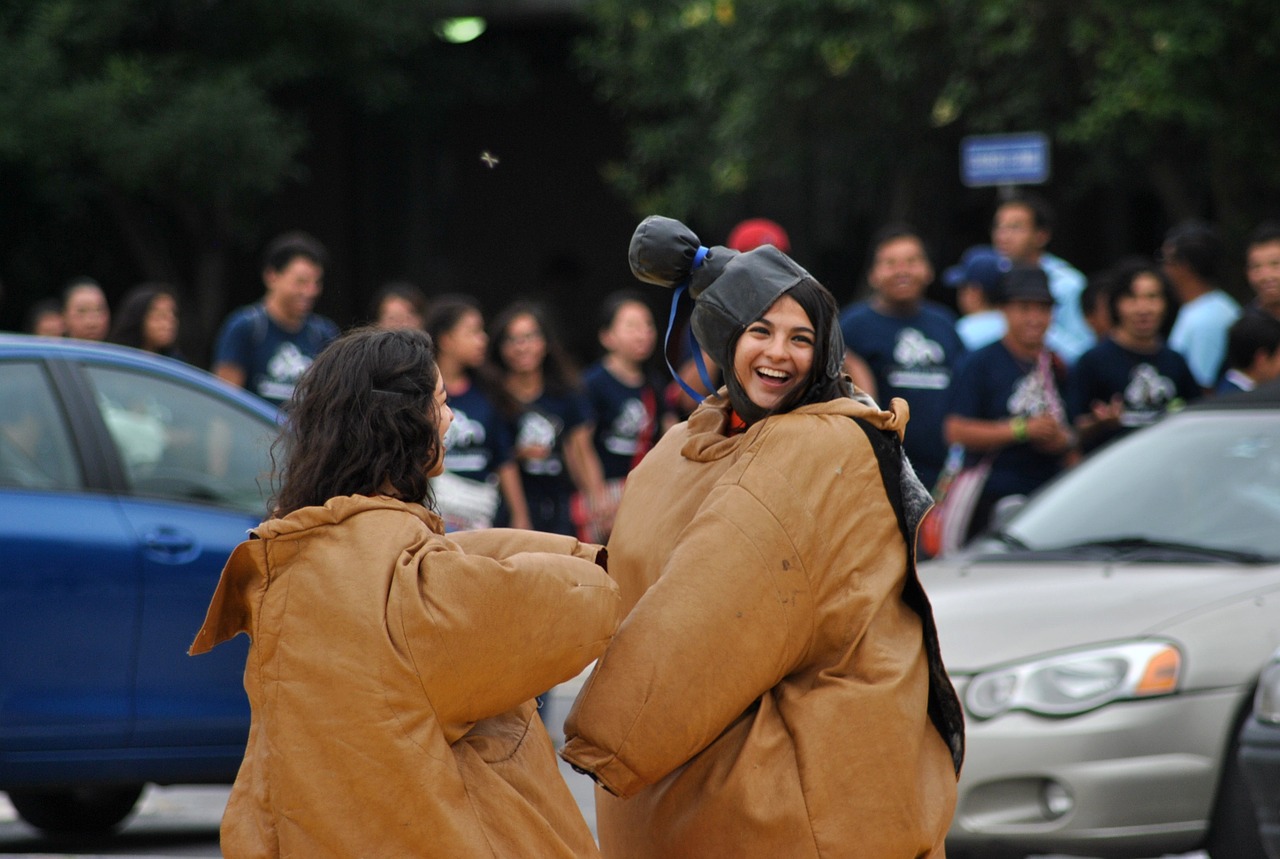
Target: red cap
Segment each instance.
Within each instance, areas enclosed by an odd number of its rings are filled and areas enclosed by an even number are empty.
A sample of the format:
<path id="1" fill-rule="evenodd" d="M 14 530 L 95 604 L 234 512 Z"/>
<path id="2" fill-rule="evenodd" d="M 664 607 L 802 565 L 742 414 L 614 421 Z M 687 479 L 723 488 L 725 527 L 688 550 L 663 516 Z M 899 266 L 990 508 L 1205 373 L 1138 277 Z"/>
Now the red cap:
<path id="1" fill-rule="evenodd" d="M 741 222 L 732 229 L 727 240 L 727 246 L 742 253 L 767 244 L 772 245 L 787 254 L 790 249 L 789 237 L 783 227 L 771 220 L 764 218 L 753 218 Z"/>

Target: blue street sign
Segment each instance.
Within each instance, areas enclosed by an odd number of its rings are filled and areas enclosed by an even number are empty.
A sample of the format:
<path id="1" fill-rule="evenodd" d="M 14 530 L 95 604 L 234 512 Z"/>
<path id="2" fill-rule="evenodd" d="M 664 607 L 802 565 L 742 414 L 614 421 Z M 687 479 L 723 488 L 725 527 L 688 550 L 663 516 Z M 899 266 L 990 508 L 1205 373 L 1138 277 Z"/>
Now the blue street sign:
<path id="1" fill-rule="evenodd" d="M 1038 132 L 1029 133 L 967 136 L 961 142 L 961 176 L 963 184 L 968 187 L 1041 184 L 1048 180 L 1050 171 L 1049 141 L 1045 134 Z"/>

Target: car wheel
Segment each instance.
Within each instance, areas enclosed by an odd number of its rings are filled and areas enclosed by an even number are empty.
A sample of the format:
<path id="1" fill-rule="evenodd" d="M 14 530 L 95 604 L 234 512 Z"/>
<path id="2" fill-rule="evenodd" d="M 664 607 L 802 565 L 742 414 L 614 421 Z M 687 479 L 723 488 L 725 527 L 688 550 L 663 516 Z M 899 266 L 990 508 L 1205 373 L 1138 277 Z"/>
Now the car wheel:
<path id="1" fill-rule="evenodd" d="M 105 787 L 84 787 L 56 790 L 9 791 L 9 799 L 20 817 L 29 824 L 46 832 L 72 834 L 97 833 L 111 830 L 131 813 L 143 789 L 143 784 Z"/>
<path id="2" fill-rule="evenodd" d="M 1256 814 L 1238 759 L 1238 730 L 1228 749 L 1224 763 L 1223 774 L 1204 849 L 1212 859 L 1269 859 L 1261 842 Z"/>

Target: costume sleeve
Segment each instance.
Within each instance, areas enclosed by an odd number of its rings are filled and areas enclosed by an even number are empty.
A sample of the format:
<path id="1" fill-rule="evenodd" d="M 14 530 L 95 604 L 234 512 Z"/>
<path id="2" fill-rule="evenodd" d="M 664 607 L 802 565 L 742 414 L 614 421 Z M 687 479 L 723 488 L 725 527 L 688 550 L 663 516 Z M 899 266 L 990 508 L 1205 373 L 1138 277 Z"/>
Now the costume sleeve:
<path id="1" fill-rule="evenodd" d="M 566 722 L 567 743 L 561 755 L 572 764 L 593 773 L 605 788 L 623 798 L 664 777 L 706 747 L 752 704 L 798 664 L 810 646 L 815 618 L 808 575 L 783 526 L 759 500 L 737 483 L 716 489 L 685 531 L 657 583 L 640 599 L 593 673 Z"/>
<path id="2" fill-rule="evenodd" d="M 606 568 L 604 547 L 597 544 L 582 542 L 575 537 L 513 528 L 490 528 L 449 533 L 448 539 L 469 555 L 477 555 L 497 560 L 502 560 L 520 553 L 534 552 L 566 555 L 592 562 L 602 568 Z"/>
<path id="3" fill-rule="evenodd" d="M 574 676 L 602 653 L 617 625 L 620 604 L 616 585 L 598 565 L 569 553 L 581 548 L 564 546 L 560 552 L 509 552 L 516 542 L 499 538 L 489 549 L 502 560 L 463 551 L 443 540 L 431 541 L 422 552 L 406 554 L 397 573 L 388 614 L 389 634 L 421 679 L 422 686 L 446 733 L 463 733 L 472 722 L 502 713 Z M 543 535 L 533 535 L 532 545 L 544 543 Z"/>

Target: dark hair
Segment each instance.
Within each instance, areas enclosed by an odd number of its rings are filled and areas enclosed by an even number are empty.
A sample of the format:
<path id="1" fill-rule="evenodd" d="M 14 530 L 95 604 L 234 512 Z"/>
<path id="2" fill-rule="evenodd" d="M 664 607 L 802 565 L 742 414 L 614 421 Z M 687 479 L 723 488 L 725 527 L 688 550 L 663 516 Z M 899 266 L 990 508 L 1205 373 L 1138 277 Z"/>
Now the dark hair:
<path id="1" fill-rule="evenodd" d="M 1222 253 L 1222 243 L 1217 231 L 1210 225 L 1202 221 L 1190 220 L 1182 223 L 1170 230 L 1166 236 L 1165 242 L 1171 249 L 1171 256 L 1183 262 L 1205 281 L 1214 282 L 1219 278 Z"/>
<path id="2" fill-rule="evenodd" d="M 63 309 L 63 304 L 54 298 L 42 298 L 31 304 L 28 308 L 25 319 L 24 332 L 34 333 L 39 318 L 47 314 L 55 314 L 61 316 Z"/>
<path id="3" fill-rule="evenodd" d="M 762 417 L 789 412 L 802 406 L 852 396 L 852 388 L 844 374 L 828 375 L 825 371 L 833 350 L 838 346 L 843 354 L 843 339 L 838 336 L 838 305 L 831 292 L 812 277 L 805 277 L 778 297 L 788 296 L 797 302 L 809 318 L 815 332 L 813 360 L 806 378 L 773 408 L 765 412 Z M 722 374 L 735 402 L 749 401 L 732 367 L 727 367 Z M 733 337 L 727 353 L 733 355 L 746 326 Z"/>
<path id="4" fill-rule="evenodd" d="M 322 351 L 297 384 L 283 431 L 271 450 L 281 482 L 274 504 L 273 516 L 284 516 L 303 507 L 322 505 L 330 498 L 349 495 L 373 495 L 391 492 L 403 500 L 434 505 L 426 472 L 443 456 L 435 394 L 439 375 L 428 334 L 414 329 L 386 330 L 368 326 L 347 332 Z"/>
<path id="5" fill-rule="evenodd" d="M 1227 337 L 1226 366 L 1235 369 L 1247 369 L 1259 350 L 1271 355 L 1280 347 L 1280 321 L 1262 312 L 1253 311 L 1247 312 L 1234 322 L 1228 330 Z"/>
<path id="6" fill-rule="evenodd" d="M 1136 278 L 1144 274 L 1152 276 L 1158 281 L 1161 293 L 1166 305 L 1164 316 L 1161 321 L 1161 330 L 1165 328 L 1165 322 L 1171 318 L 1178 306 L 1176 295 L 1168 278 L 1155 261 L 1142 257 L 1127 257 L 1119 262 L 1113 269 L 1110 277 L 1109 288 L 1106 293 L 1109 311 L 1113 324 L 1119 321 L 1118 310 L 1120 299 L 1134 296 L 1133 288 Z"/>
<path id="7" fill-rule="evenodd" d="M 1100 300 L 1106 301 L 1108 296 L 1112 289 L 1115 276 L 1115 269 L 1108 269 L 1104 271 L 1094 273 L 1087 278 L 1086 284 L 1079 297 L 1079 304 L 1082 314 L 1087 317 L 1096 309 Z M 1108 314 L 1113 324 L 1115 320 L 1110 308 L 1110 302 L 1107 301 Z"/>
<path id="8" fill-rule="evenodd" d="M 1249 234 L 1246 244 L 1246 249 L 1251 249 L 1260 245 L 1275 242 L 1280 242 L 1280 221 L 1274 220 L 1268 220 L 1257 225 Z"/>
<path id="9" fill-rule="evenodd" d="M 301 231 L 292 231 L 277 236 L 266 247 L 263 257 L 263 269 L 278 272 L 284 271 L 297 257 L 302 257 L 323 268 L 327 265 L 328 254 L 324 245 L 308 233 Z"/>
<path id="10" fill-rule="evenodd" d="M 61 294 L 62 306 L 65 307 L 71 296 L 76 290 L 86 287 L 91 287 L 103 292 L 100 282 L 89 276 L 76 276 L 67 281 L 62 288 Z"/>
<path id="11" fill-rule="evenodd" d="M 145 348 L 144 328 L 146 315 L 157 297 L 167 295 L 177 303 L 177 294 L 169 284 L 158 282 L 146 282 L 133 287 L 122 297 L 118 310 L 113 316 L 113 323 L 106 342 L 119 344 L 141 349 Z M 161 350 L 160 354 L 174 356 L 178 351 L 175 343 Z"/>
<path id="12" fill-rule="evenodd" d="M 632 303 L 641 305 L 652 312 L 648 304 L 638 291 L 629 289 L 613 291 L 605 297 L 600 306 L 597 317 L 597 333 L 602 334 L 613 325 L 621 308 Z"/>
<path id="13" fill-rule="evenodd" d="M 563 395 L 577 391 L 580 386 L 577 368 L 559 341 L 546 310 L 541 304 L 526 300 L 519 300 L 507 306 L 494 318 L 489 328 L 488 358 L 490 364 L 504 376 L 509 370 L 501 356 L 501 349 L 509 326 L 520 316 L 532 316 L 543 336 L 546 350 L 542 368 L 544 388 L 553 395 Z M 509 405 L 503 411 L 509 410 Z"/>
<path id="14" fill-rule="evenodd" d="M 910 224 L 903 222 L 895 222 L 884 225 L 873 234 L 868 250 L 866 268 L 869 273 L 874 266 L 876 256 L 886 244 L 899 239 L 911 239 L 918 242 L 927 260 L 930 260 L 930 252 L 919 232 Z"/>
<path id="15" fill-rule="evenodd" d="M 370 317 L 376 321 L 381 311 L 382 306 L 388 299 L 393 297 L 401 299 L 408 303 L 419 317 L 425 317 L 427 302 L 425 293 L 413 283 L 406 281 L 393 281 L 385 284 L 377 291 L 370 305 Z"/>
<path id="16" fill-rule="evenodd" d="M 1032 215 L 1033 226 L 1037 229 L 1052 232 L 1055 224 L 1055 213 L 1052 207 L 1044 197 L 1034 192 L 1026 191 L 1020 191 L 1007 198 L 999 201 L 996 208 L 997 212 L 1002 208 L 1012 205 L 1020 206 L 1027 209 Z"/>
<path id="17" fill-rule="evenodd" d="M 451 293 L 436 297 L 430 301 L 424 314 L 424 328 L 431 337 L 434 343 L 438 343 L 442 336 L 452 331 L 468 313 L 478 313 L 483 319 L 483 313 L 478 301 L 470 295 Z"/>

